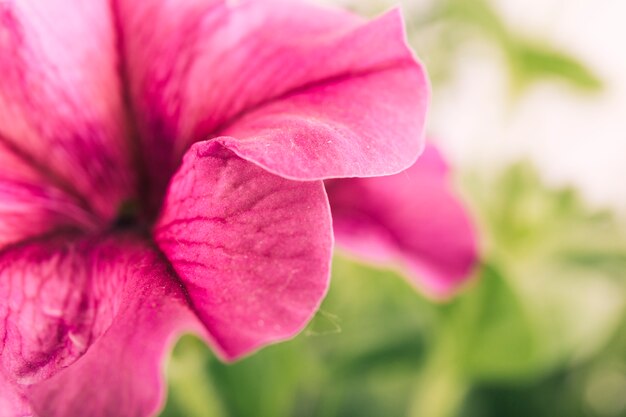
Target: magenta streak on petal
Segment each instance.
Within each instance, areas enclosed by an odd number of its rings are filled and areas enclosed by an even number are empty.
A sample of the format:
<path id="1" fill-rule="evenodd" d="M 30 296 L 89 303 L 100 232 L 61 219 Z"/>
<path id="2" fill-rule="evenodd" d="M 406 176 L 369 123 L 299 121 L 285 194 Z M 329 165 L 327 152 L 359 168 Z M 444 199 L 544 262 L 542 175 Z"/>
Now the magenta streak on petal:
<path id="1" fill-rule="evenodd" d="M 133 195 L 135 185 L 134 175 L 131 169 L 122 106 L 119 98 L 120 86 L 116 71 L 116 61 L 113 32 L 107 4 L 103 1 L 82 2 L 78 0 L 48 0 L 44 2 L 25 0 L 0 4 L 0 114 L 0 136 L 46 172 L 51 173 L 73 187 L 92 207 L 95 213 L 107 219 L 114 216 L 120 201 Z"/>
<path id="2" fill-rule="evenodd" d="M 400 263 L 408 269 L 413 282 L 430 294 L 439 297 L 447 297 L 468 278 L 478 259 L 476 234 L 470 215 L 452 189 L 449 182 L 447 166 L 437 150 L 429 145 L 422 156 L 414 166 L 397 175 L 379 178 L 334 180 L 327 183 L 327 190 L 332 209 L 335 234 L 339 246 L 367 261 L 383 264 Z"/>
<path id="3" fill-rule="evenodd" d="M 188 307 L 184 292 L 160 256 L 139 239 L 124 235 L 95 238 L 82 238 L 61 235 L 16 247 L 0 255 L 0 371 L 14 391 L 0 394 L 0 404 L 12 395 L 28 398 L 37 414 L 43 416 L 103 416 L 118 415 L 131 416 L 147 416 L 155 412 L 162 403 L 163 391 L 161 363 L 176 334 L 191 330 L 201 332 L 199 324 Z"/>
<path id="4" fill-rule="evenodd" d="M 169 259 L 188 292 L 197 313 L 212 337 L 215 346 L 226 359 L 234 359 L 265 344 L 293 336 L 305 325 L 319 305 L 328 285 L 332 247 L 331 222 L 327 199 L 321 182 L 293 182 L 273 175 L 239 158 L 216 143 L 200 142 L 189 150 L 169 189 L 163 212 L 154 233 L 157 244 Z"/>
<path id="5" fill-rule="evenodd" d="M 0 135 L 0 176 L 3 181 L 24 181 L 45 188 L 55 188 L 62 192 L 74 200 L 82 209 L 87 210 L 90 208 L 90 204 L 83 196 L 78 193 L 70 182 L 63 178 L 57 175 L 46 166 L 33 159 L 32 156 L 24 152 L 20 147 L 4 136 Z"/>
<path id="6" fill-rule="evenodd" d="M 285 177 L 310 180 L 340 176 L 369 176 L 394 173 L 409 166 L 419 154 L 429 89 L 424 70 L 415 60 L 405 41 L 402 20 L 398 12 L 394 11 L 370 23 L 348 13 L 311 6 L 298 1 L 266 0 L 243 0 L 234 5 L 222 1 L 200 0 L 181 3 L 148 0 L 140 2 L 124 2 L 120 12 L 128 34 L 128 59 L 133 70 L 130 77 L 146 150 L 150 155 L 153 175 L 167 177 L 189 145 L 196 141 L 224 135 L 221 142 L 241 156 Z M 160 28 L 157 36 L 153 30 L 155 25 Z"/>
<path id="7" fill-rule="evenodd" d="M 81 228 L 85 230 L 94 229 L 95 219 L 84 208 L 80 200 L 54 185 L 54 181 L 50 181 L 50 176 L 43 176 L 40 170 L 33 168 L 28 162 L 5 147 L 0 136 L 0 252 L 8 245 L 18 243 L 23 240 L 49 233 L 57 230 Z"/>

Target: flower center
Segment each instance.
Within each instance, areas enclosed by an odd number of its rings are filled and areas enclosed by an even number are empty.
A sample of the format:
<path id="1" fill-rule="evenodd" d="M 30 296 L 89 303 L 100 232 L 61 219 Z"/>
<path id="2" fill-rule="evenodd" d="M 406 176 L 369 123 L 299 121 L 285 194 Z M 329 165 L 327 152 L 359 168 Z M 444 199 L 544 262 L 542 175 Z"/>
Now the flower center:
<path id="1" fill-rule="evenodd" d="M 142 231 L 148 231 L 149 226 L 141 214 L 141 206 L 137 200 L 131 199 L 133 200 L 125 200 L 120 206 L 118 210 L 117 215 L 112 223 L 112 227 L 117 230 L 127 230 L 132 229 Z"/>

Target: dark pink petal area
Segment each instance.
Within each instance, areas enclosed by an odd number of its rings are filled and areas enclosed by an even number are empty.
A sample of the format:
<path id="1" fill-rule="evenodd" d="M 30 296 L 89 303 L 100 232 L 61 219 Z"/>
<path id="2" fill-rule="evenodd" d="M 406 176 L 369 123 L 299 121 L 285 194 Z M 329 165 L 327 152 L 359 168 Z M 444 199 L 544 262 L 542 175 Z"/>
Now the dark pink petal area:
<path id="1" fill-rule="evenodd" d="M 335 235 L 339 245 L 366 260 L 385 264 L 400 262 L 410 271 L 412 280 L 428 292 L 436 296 L 447 296 L 459 286 L 469 275 L 477 260 L 477 239 L 469 214 L 451 188 L 446 164 L 437 150 L 429 145 L 416 164 L 400 174 L 379 178 L 334 180 L 327 183 L 327 190 L 332 210 Z"/>
<path id="2" fill-rule="evenodd" d="M 69 184 L 92 204 L 95 212 L 106 217 L 114 215 L 120 201 L 130 195 L 135 181 L 130 168 L 131 155 L 128 138 L 126 134 L 116 47 L 117 40 L 108 1 L 100 0 L 83 1 L 79 0 L 21 0 L 0 2 L 0 143 L 16 149 L 49 180 Z"/>
<path id="3" fill-rule="evenodd" d="M 0 142 L 0 251 L 8 245 L 27 239 L 63 229 L 90 228 L 95 224 L 95 220 L 83 207 L 80 200 L 64 191 L 54 184 L 48 184 L 48 179 Z"/>
<path id="4" fill-rule="evenodd" d="M 170 273 L 166 264 L 152 249 L 137 239 L 122 235 L 106 238 L 80 239 L 65 235 L 40 240 L 12 248 L 0 253 L 0 372 L 4 377 L 0 384 L 13 387 L 13 392 L 0 390 L 0 403 L 13 403 L 19 397 L 28 399 L 36 415 L 47 416 L 110 416 L 114 415 L 151 416 L 160 406 L 163 396 L 162 361 L 175 336 L 198 326 L 193 313 L 189 310 L 183 290 Z"/>
<path id="5" fill-rule="evenodd" d="M 394 173 L 409 166 L 419 154 L 429 89 L 424 71 L 406 45 L 402 19 L 396 10 L 369 23 L 346 12 L 314 6 L 295 0 L 247 0 L 235 1 L 201 0 L 182 2 L 152 0 L 136 1 L 119 1 L 121 19 L 127 39 L 126 48 L 135 102 L 146 149 L 151 155 L 152 173 L 164 177 L 176 166 L 181 156 L 191 143 L 215 137 L 240 156 L 284 177 L 310 180 L 340 176 L 369 176 Z"/>
<path id="6" fill-rule="evenodd" d="M 295 335 L 313 315 L 327 289 L 332 246 L 332 236 L 330 214 L 322 182 L 295 182 L 278 177 L 238 157 L 215 142 L 202 142 L 193 146 L 188 152 L 168 191 L 162 216 L 155 230 L 155 240 L 170 261 L 187 290 L 193 305 L 212 337 L 215 346 L 224 357 L 233 359 L 265 344 Z"/>

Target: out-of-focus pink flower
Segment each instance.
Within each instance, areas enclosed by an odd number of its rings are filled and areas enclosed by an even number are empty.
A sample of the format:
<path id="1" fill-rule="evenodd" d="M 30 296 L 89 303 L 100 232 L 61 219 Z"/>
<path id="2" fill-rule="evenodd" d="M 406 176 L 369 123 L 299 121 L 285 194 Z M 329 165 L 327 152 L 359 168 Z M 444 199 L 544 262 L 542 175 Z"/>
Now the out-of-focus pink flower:
<path id="1" fill-rule="evenodd" d="M 331 205 L 335 237 L 339 246 L 366 261 L 387 265 L 401 264 L 408 273 L 412 282 L 429 294 L 436 297 L 447 297 L 468 278 L 478 259 L 477 239 L 470 215 L 452 189 L 448 176 L 448 166 L 438 150 L 429 143 L 417 163 L 402 173 L 386 177 L 331 180 L 325 183 Z"/>
<path id="2" fill-rule="evenodd" d="M 155 413 L 162 401 L 161 361 L 167 349 L 180 332 L 193 331 L 202 334 L 222 357 L 233 360 L 263 345 L 295 335 L 309 320 L 327 289 L 332 246 L 330 211 L 322 179 L 392 174 L 408 167 L 419 154 L 429 90 L 424 72 L 406 46 L 400 14 L 396 10 L 370 22 L 344 12 L 313 7 L 291 0 L 92 0 L 0 1 L 0 409 L 3 416 L 143 416 Z"/>

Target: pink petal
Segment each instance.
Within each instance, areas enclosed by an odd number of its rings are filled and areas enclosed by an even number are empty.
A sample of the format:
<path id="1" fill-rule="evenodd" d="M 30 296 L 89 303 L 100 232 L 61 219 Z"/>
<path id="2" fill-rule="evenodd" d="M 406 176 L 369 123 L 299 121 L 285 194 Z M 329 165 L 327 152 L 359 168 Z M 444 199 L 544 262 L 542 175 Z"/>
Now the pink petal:
<path id="1" fill-rule="evenodd" d="M 0 409 L 3 417 L 19 417 L 32 415 L 32 410 L 25 397 L 3 374 L 0 368 Z"/>
<path id="2" fill-rule="evenodd" d="M 448 296 L 468 278 L 477 260 L 477 240 L 470 215 L 450 186 L 445 162 L 435 147 L 427 146 L 425 152 L 415 165 L 400 174 L 380 178 L 335 180 L 327 183 L 327 190 L 332 210 L 335 235 L 340 246 L 365 260 L 385 264 L 399 262 L 408 268 L 413 282 L 432 295 L 440 297 Z"/>
<path id="3" fill-rule="evenodd" d="M 188 152 L 168 191 L 162 216 L 155 231 L 156 242 L 170 261 L 187 290 L 195 310 L 212 336 L 215 348 L 227 359 L 233 359 L 265 344 L 290 337 L 297 333 L 314 313 L 327 289 L 332 246 L 331 222 L 327 199 L 321 182 L 295 182 L 275 176 L 235 155 L 214 142 L 202 142 L 193 146 Z"/>
<path id="4" fill-rule="evenodd" d="M 310 180 L 346 176 L 369 176 L 394 173 L 409 166 L 419 154 L 429 89 L 424 71 L 406 45 L 402 19 L 397 10 L 368 23 L 353 15 L 292 0 L 250 0 L 234 1 L 200 0 L 184 2 L 146 0 L 122 2 L 120 13 L 128 37 L 127 50 L 134 96 L 140 118 L 146 149 L 151 152 L 152 172 L 165 180 L 191 143 L 219 136 L 221 142 L 240 156 L 284 177 Z"/>
<path id="5" fill-rule="evenodd" d="M 88 229 L 93 228 L 96 221 L 81 204 L 80 200 L 54 185 L 49 183 L 48 179 L 0 142 L 0 250 L 11 244 L 27 239 L 61 230 L 80 228 Z"/>
<path id="6" fill-rule="evenodd" d="M 5 251 L 0 257 L 0 373 L 5 375 L 5 384 L 14 387 L 14 393 L 0 391 L 0 402 L 14 403 L 20 396 L 29 400 L 37 416 L 148 416 L 156 412 L 163 398 L 161 367 L 162 361 L 175 336 L 197 326 L 180 285 L 170 274 L 166 263 L 145 244 L 128 236 L 82 239 L 63 236 L 40 240 Z"/>
<path id="7" fill-rule="evenodd" d="M 133 193 L 134 181 L 130 168 L 131 149 L 126 132 L 117 57 L 116 38 L 108 1 L 54 0 L 19 0 L 0 3 L 0 111 L 0 142 L 17 149 L 46 177 L 57 182 L 70 184 L 92 204 L 95 212 L 108 217 L 114 215 L 120 201 Z"/>

